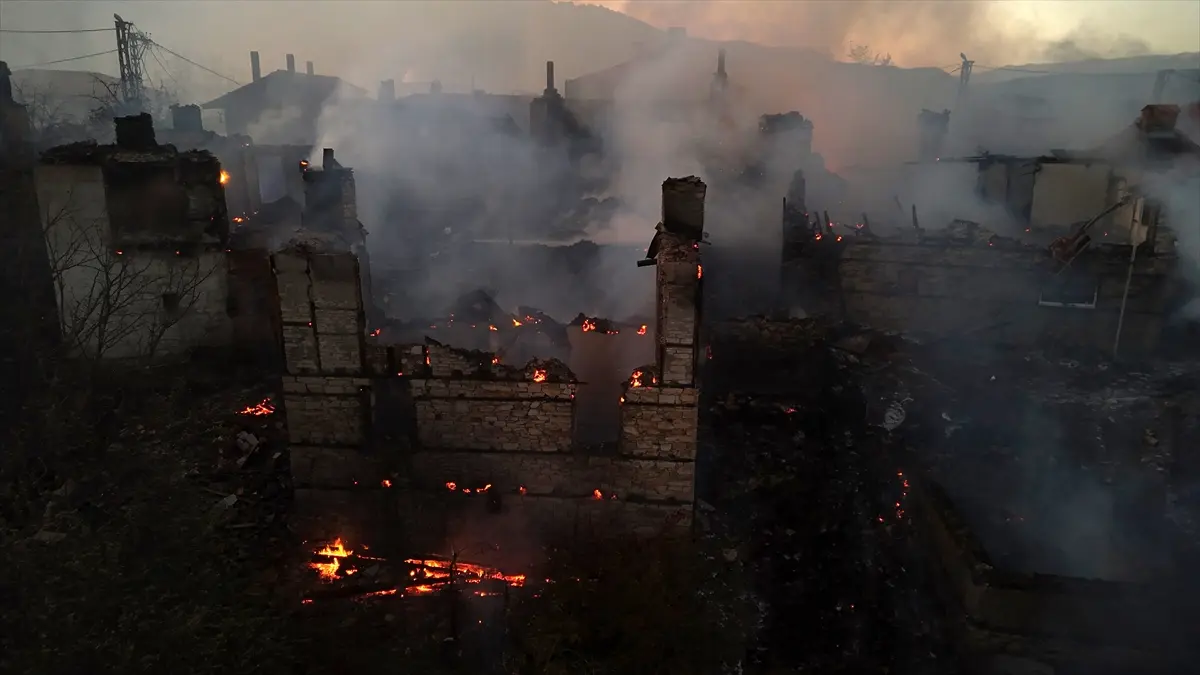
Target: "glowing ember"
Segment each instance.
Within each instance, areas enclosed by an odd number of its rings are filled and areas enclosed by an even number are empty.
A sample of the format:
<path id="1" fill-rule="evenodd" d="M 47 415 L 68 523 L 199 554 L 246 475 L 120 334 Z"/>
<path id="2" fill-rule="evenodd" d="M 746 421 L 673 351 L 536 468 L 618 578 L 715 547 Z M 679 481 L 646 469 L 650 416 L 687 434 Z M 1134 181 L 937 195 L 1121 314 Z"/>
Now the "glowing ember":
<path id="1" fill-rule="evenodd" d="M 602 491 L 598 489 L 594 489 L 592 495 L 592 500 L 603 500 L 606 498 Z M 612 500 L 616 500 L 617 496 L 614 494 L 610 493 L 607 497 L 607 499 Z"/>
<path id="2" fill-rule="evenodd" d="M 498 331 L 498 328 L 494 325 L 488 325 L 489 331 Z"/>
<path id="3" fill-rule="evenodd" d="M 636 370 L 631 374 L 630 381 L 630 387 L 642 387 L 643 385 L 641 378 L 644 376 L 644 372 L 640 370 Z"/>
<path id="4" fill-rule="evenodd" d="M 698 265 L 697 266 L 697 279 L 701 279 L 703 275 L 703 273 L 702 266 Z"/>
<path id="5" fill-rule="evenodd" d="M 492 365 L 496 365 L 500 363 L 500 359 L 498 356 L 494 356 L 491 361 Z"/>
<path id="6" fill-rule="evenodd" d="M 269 397 L 252 406 L 247 406 L 237 414 L 255 416 L 265 416 L 273 414 L 276 410 Z"/>
<path id="7" fill-rule="evenodd" d="M 453 482 L 446 482 L 444 485 L 449 491 L 454 492 L 460 491 L 465 494 L 484 493 L 488 491 L 492 488 L 492 484 L 487 484 L 480 488 L 472 488 L 464 487 L 460 489 L 457 483 Z"/>
<path id="8" fill-rule="evenodd" d="M 246 219 L 240 216 L 236 216 L 232 219 L 234 223 L 243 223 Z"/>
<path id="9" fill-rule="evenodd" d="M 370 333 L 370 336 L 374 337 L 378 337 L 381 333 L 383 331 L 379 328 L 377 328 Z"/>
<path id="10" fill-rule="evenodd" d="M 225 185 L 229 182 L 230 178 L 230 174 L 226 171 L 222 170 L 219 177 L 219 182 L 221 185 Z"/>
<path id="11" fill-rule="evenodd" d="M 532 381 L 536 383 L 541 383 L 547 381 L 547 372 L 543 369 L 535 369 L 532 375 Z"/>
<path id="12" fill-rule="evenodd" d="M 595 331 L 597 327 L 595 322 L 591 319 L 585 319 L 582 324 L 582 332 L 588 332 Z"/>
<path id="13" fill-rule="evenodd" d="M 381 486 L 385 488 L 389 488 L 392 486 L 392 482 L 388 479 L 383 479 L 381 482 Z"/>
<path id="14" fill-rule="evenodd" d="M 353 551 L 346 549 L 340 538 L 325 546 L 315 553 L 318 555 L 333 558 L 326 562 L 310 562 L 310 567 L 318 572 L 321 579 L 328 581 L 336 580 L 341 566 L 341 559 L 346 558 L 353 554 Z"/>
<path id="15" fill-rule="evenodd" d="M 518 490 L 519 494 L 524 495 L 528 492 L 525 486 L 519 486 Z"/>
<path id="16" fill-rule="evenodd" d="M 410 572 L 410 578 L 420 584 L 406 588 L 409 595 L 420 595 L 435 592 L 439 586 L 450 582 L 466 584 L 478 584 L 484 581 L 499 581 L 515 587 L 525 586 L 526 576 L 522 574 L 506 575 L 496 569 L 477 564 L 434 559 L 405 559 L 406 563 L 418 567 Z"/>
<path id="17" fill-rule="evenodd" d="M 512 322 L 513 326 L 516 327 L 523 325 L 522 322 L 514 318 L 513 317 Z"/>
<path id="18" fill-rule="evenodd" d="M 647 325 L 641 325 L 637 331 L 638 336 L 639 335 L 645 335 L 647 331 Z"/>

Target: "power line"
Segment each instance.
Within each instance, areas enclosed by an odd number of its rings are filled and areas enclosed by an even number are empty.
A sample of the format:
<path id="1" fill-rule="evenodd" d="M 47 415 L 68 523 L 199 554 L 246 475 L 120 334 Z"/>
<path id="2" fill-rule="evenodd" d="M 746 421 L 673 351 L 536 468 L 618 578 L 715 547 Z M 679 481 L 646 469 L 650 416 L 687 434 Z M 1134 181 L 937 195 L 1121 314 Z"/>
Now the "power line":
<path id="1" fill-rule="evenodd" d="M 106 51 L 74 57 L 18 66 L 14 69 L 25 69 L 64 63 L 87 59 L 116 53 L 119 50 L 112 49 Z"/>
<path id="2" fill-rule="evenodd" d="M 146 41 L 151 45 L 155 46 L 193 66 L 236 85 L 241 87 L 241 83 L 234 79 L 220 73 L 194 61 L 146 37 Z"/>
<path id="3" fill-rule="evenodd" d="M 115 28 L 80 29 L 44 30 L 5 29 L 0 29 L 0 33 L 13 34 L 74 34 L 85 33 L 108 32 L 115 30 Z"/>

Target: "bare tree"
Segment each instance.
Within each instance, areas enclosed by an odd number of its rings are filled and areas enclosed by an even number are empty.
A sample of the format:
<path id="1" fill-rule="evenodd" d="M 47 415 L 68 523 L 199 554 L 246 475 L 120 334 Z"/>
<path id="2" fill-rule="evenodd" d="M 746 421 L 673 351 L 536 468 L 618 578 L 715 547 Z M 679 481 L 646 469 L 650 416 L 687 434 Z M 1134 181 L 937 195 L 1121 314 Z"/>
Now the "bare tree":
<path id="1" fill-rule="evenodd" d="M 122 250 L 115 248 L 103 218 L 89 211 L 76 186 L 65 187 L 57 199 L 42 200 L 45 247 L 57 303 L 64 346 L 69 354 L 93 360 L 115 357 L 153 358 L 157 355 L 168 333 L 189 315 L 204 298 L 206 282 L 217 272 L 220 262 L 205 262 L 204 256 L 183 255 L 183 251 Z"/>
<path id="2" fill-rule="evenodd" d="M 855 45 L 852 43 L 847 55 L 851 62 L 865 65 L 888 66 L 892 65 L 892 58 L 890 54 L 883 55 L 872 51 L 869 45 Z"/>

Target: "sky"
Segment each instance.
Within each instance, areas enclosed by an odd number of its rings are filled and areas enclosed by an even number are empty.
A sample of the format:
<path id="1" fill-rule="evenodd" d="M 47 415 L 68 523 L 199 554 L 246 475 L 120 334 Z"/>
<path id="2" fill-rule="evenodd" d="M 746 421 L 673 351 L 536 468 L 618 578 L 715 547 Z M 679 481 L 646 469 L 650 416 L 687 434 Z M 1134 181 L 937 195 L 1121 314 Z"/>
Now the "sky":
<path id="1" fill-rule="evenodd" d="M 499 1 L 345 0 L 0 0 L 0 30 L 90 29 L 111 26 L 113 13 L 120 14 L 163 46 L 229 78 L 218 77 L 157 48 L 146 57 L 151 78 L 192 90 L 197 96 L 216 95 L 248 79 L 248 51 L 260 50 L 265 71 L 283 67 L 285 53 L 295 53 L 299 67 L 313 59 L 318 73 L 337 73 L 373 91 L 379 79 L 446 80 L 448 90 L 469 88 L 470 81 L 491 91 L 539 91 L 543 61 L 555 58 L 562 77 L 573 77 L 626 60 L 644 38 L 645 27 L 599 9 L 556 6 L 548 0 Z M 659 27 L 682 26 L 693 36 L 808 49 L 841 59 L 852 45 L 864 45 L 906 67 L 952 65 L 963 51 L 981 64 L 997 65 L 1069 60 L 1088 57 L 1200 51 L 1200 0 L 998 0 L 989 2 L 900 0 L 871 2 L 726 0 L 718 3 L 694 0 L 596 0 L 592 2 Z M 15 68 L 110 50 L 114 47 L 113 32 L 36 35 L 0 33 L 0 57 Z M 109 54 L 48 67 L 116 73 L 115 56 Z"/>

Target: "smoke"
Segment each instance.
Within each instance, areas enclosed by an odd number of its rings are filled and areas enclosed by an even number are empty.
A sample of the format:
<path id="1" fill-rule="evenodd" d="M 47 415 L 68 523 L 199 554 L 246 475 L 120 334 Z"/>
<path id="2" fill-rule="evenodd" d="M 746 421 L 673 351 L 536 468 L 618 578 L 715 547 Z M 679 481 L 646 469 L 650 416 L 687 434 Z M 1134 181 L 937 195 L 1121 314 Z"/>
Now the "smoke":
<path id="1" fill-rule="evenodd" d="M 1039 60 L 1060 61 L 1078 58 L 1108 58 L 1149 53 L 1145 41 L 1125 35 L 1107 35 L 1084 23 L 1060 39 L 1039 39 L 1037 26 L 1004 15 L 1002 2 L 965 2 L 957 3 L 914 1 L 886 2 L 775 2 L 752 0 L 734 3 L 703 0 L 654 1 L 632 0 L 601 0 L 589 3 L 608 7 L 660 27 L 683 26 L 693 35 L 716 40 L 741 40 L 767 45 L 808 49 L 843 60 L 853 46 L 866 46 L 872 54 L 890 55 L 896 65 L 912 67 L 957 63 L 959 52 L 965 50 L 982 63 L 1012 63 Z"/>

